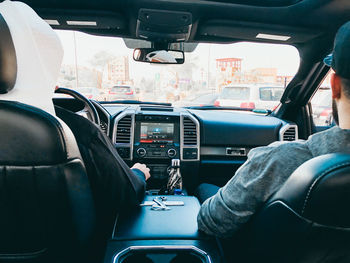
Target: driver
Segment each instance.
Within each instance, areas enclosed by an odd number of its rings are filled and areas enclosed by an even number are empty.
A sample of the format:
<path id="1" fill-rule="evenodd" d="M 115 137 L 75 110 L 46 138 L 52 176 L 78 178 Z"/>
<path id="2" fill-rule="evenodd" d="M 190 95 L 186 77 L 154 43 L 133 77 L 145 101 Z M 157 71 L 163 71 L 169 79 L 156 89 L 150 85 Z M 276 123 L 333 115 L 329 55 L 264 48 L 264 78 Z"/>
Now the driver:
<path id="1" fill-rule="evenodd" d="M 339 30 L 335 38 L 333 54 L 325 59 L 325 63 L 330 66 L 334 71 L 331 76 L 331 83 L 333 103 L 333 115 L 337 126 L 310 136 L 307 141 L 283 142 L 276 142 L 264 147 L 255 148 L 249 152 L 247 161 L 237 170 L 235 174 L 224 187 L 220 188 L 209 184 L 199 186 L 199 199 L 206 200 L 202 205 L 198 217 L 198 225 L 200 229 L 208 234 L 220 237 L 230 237 L 246 223 L 251 217 L 274 193 L 278 191 L 292 173 L 303 163 L 313 158 L 324 154 L 341 152 L 350 153 L 350 38 L 350 22 L 346 22 Z"/>
<path id="2" fill-rule="evenodd" d="M 143 164 L 137 163 L 130 169 L 117 153 L 109 138 L 102 133 L 96 125 L 84 118 L 66 110 L 56 107 L 56 113 L 70 128 L 74 134 L 85 165 L 95 203 L 97 220 L 96 240 L 106 240 L 112 231 L 117 212 L 128 207 L 137 205 L 144 197 L 146 181 L 150 176 L 150 170 Z M 55 112 L 52 99 L 63 56 L 63 50 L 59 38 L 49 25 L 40 18 L 29 6 L 20 2 L 5 1 L 0 4 L 0 13 L 8 25 L 16 51 L 17 61 L 17 76 L 14 88 L 6 94 L 0 94 L 0 100 L 16 101 L 35 106 L 55 116 Z M 102 242 L 95 242 L 103 246 Z"/>
<path id="3" fill-rule="evenodd" d="M 155 63 L 175 63 L 177 62 L 175 58 L 169 53 L 165 50 L 158 50 L 160 51 L 155 51 L 151 52 L 148 54 L 146 56 L 147 61 Z"/>
<path id="4" fill-rule="evenodd" d="M 96 207 L 97 224 L 101 226 L 106 225 L 104 236 L 112 233 L 114 222 L 118 211 L 123 211 L 129 208 L 137 205 L 143 200 L 145 191 L 146 180 L 150 178 L 150 170 L 143 164 L 137 163 L 130 169 L 117 152 L 111 141 L 95 124 L 83 117 L 57 106 L 55 106 L 56 115 L 66 123 L 72 131 L 76 139 L 89 178 L 93 196 L 95 201 Z M 106 239 L 106 236 L 100 238 Z"/>

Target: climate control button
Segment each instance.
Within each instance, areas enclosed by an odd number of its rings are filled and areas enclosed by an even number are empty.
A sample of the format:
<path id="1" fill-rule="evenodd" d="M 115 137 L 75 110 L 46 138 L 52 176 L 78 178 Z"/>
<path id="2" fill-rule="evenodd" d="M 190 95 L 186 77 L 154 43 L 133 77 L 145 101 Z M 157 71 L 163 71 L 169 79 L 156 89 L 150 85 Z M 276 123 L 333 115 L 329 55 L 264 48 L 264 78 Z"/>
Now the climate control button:
<path id="1" fill-rule="evenodd" d="M 145 157 L 147 153 L 146 149 L 144 148 L 141 148 L 137 149 L 137 154 L 141 157 Z"/>
<path id="2" fill-rule="evenodd" d="M 176 152 L 177 153 L 175 149 L 172 148 L 168 150 L 167 153 L 168 157 L 172 158 L 176 156 Z"/>

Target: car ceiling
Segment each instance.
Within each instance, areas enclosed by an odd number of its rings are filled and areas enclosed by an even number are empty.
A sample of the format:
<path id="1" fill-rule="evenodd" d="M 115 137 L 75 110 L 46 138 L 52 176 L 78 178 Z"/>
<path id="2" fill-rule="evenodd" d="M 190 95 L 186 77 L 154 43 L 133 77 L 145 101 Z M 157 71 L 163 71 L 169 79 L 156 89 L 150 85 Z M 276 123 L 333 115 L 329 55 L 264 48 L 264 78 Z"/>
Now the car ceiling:
<path id="1" fill-rule="evenodd" d="M 286 43 L 297 45 L 310 41 L 326 34 L 334 34 L 339 26 L 350 19 L 350 1 L 346 0 L 221 0 L 217 1 L 199 0 L 75 0 L 23 0 L 33 8 L 45 19 L 53 19 L 59 21 L 60 25 L 52 27 L 59 29 L 72 29 L 96 34 L 136 38 L 136 23 L 139 10 L 143 8 L 163 10 L 182 11 L 191 13 L 193 23 L 189 41 L 194 42 L 233 42 L 243 40 L 248 40 L 266 42 L 266 40 L 259 40 L 255 38 L 258 33 L 279 34 L 292 36 Z M 65 24 L 68 20 L 91 21 L 96 21 L 98 26 L 75 26 Z M 270 40 L 267 42 L 280 42 Z"/>

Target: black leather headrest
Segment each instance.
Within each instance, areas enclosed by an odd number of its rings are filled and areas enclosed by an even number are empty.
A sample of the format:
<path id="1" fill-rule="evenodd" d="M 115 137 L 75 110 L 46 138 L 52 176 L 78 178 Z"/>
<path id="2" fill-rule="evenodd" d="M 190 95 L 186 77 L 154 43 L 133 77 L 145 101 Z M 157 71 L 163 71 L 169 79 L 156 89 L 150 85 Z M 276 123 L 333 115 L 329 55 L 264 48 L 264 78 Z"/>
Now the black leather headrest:
<path id="1" fill-rule="evenodd" d="M 297 169 L 290 177 L 279 191 L 270 199 L 269 204 L 277 201 L 281 201 L 291 208 L 296 213 L 300 216 L 318 224 L 334 227 L 341 227 L 350 228 L 350 211 L 349 207 L 350 201 L 350 154 L 335 153 L 321 156 L 312 159 L 306 162 Z"/>
<path id="2" fill-rule="evenodd" d="M 42 110 L 22 103 L 7 101 L 0 101 L 0 165 L 15 165 L 19 166 L 28 165 L 52 165 L 61 163 L 74 158 L 81 158 L 77 144 L 73 134 L 66 124 L 60 120 Z"/>
<path id="3" fill-rule="evenodd" d="M 12 39 L 10 31 L 8 26 L 2 15 L 0 13 L 0 94 L 4 94 L 8 92 L 13 89 L 16 81 L 17 71 L 17 64 L 15 48 Z"/>

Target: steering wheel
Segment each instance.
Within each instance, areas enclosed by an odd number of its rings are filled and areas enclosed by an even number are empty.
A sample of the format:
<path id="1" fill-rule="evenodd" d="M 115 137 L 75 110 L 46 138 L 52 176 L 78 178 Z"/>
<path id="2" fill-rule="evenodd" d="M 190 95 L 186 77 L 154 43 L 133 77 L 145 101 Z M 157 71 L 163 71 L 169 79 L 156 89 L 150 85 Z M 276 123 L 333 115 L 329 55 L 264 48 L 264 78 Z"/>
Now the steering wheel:
<path id="1" fill-rule="evenodd" d="M 78 92 L 71 89 L 59 87 L 55 91 L 55 93 L 66 94 L 71 96 L 80 101 L 84 103 L 84 107 L 83 111 L 85 111 L 88 119 L 93 122 L 99 126 L 100 125 L 100 121 L 98 113 L 95 107 L 90 100 Z"/>

